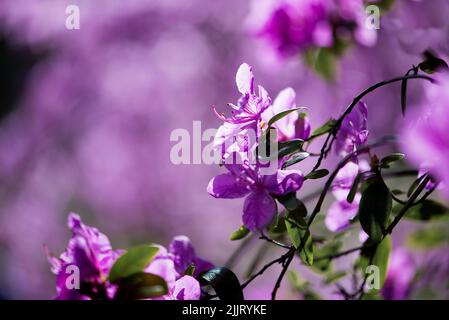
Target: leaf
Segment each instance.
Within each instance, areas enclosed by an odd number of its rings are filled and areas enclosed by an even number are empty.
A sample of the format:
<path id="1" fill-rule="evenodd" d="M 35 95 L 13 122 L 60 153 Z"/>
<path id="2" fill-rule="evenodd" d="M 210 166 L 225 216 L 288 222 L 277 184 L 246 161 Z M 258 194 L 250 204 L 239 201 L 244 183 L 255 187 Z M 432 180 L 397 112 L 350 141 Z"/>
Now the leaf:
<path id="1" fill-rule="evenodd" d="M 279 113 L 274 116 L 270 119 L 268 123 L 268 127 L 271 127 L 274 123 L 290 114 L 291 113 L 299 110 L 304 108 L 293 108 L 295 109 L 290 109 Z"/>
<path id="2" fill-rule="evenodd" d="M 420 203 L 409 208 L 406 213 L 404 217 L 408 219 L 420 221 L 436 221 L 443 220 L 449 218 L 449 208 L 442 204 L 434 200 L 426 199 Z M 403 206 L 402 204 L 398 204 L 392 210 L 393 214 L 397 214 Z"/>
<path id="3" fill-rule="evenodd" d="M 404 154 L 400 153 L 393 153 L 381 159 L 380 164 L 380 166 L 384 168 L 388 168 L 390 164 L 403 159 L 405 156 Z"/>
<path id="4" fill-rule="evenodd" d="M 320 136 L 325 134 L 329 132 L 333 129 L 337 122 L 337 120 L 333 119 L 329 119 L 325 124 L 318 128 L 313 131 L 311 135 L 307 140 L 309 141 Z"/>
<path id="5" fill-rule="evenodd" d="M 220 300 L 229 301 L 244 301 L 244 296 L 239 281 L 236 275 L 230 270 L 224 267 L 216 267 L 206 272 L 201 275 L 199 280 L 201 285 L 208 285 L 212 287 L 215 291 Z"/>
<path id="6" fill-rule="evenodd" d="M 124 300 L 143 299 L 152 298 L 164 295 L 168 293 L 168 288 L 166 283 L 164 279 L 160 276 L 148 273 L 139 272 L 121 280 L 119 283 L 118 288 L 115 294 L 114 299 Z"/>
<path id="7" fill-rule="evenodd" d="M 278 152 L 278 158 L 281 158 L 288 155 L 301 150 L 304 143 L 304 140 L 300 139 L 295 139 L 284 142 L 280 142 L 278 146 L 279 147 Z"/>
<path id="8" fill-rule="evenodd" d="M 423 181 L 426 175 L 424 174 L 423 174 L 415 180 L 409 188 L 407 192 L 407 197 L 410 197 L 413 192 L 414 192 L 421 182 L 422 181 Z"/>
<path id="9" fill-rule="evenodd" d="M 289 160 L 285 161 L 282 167 L 284 169 L 302 161 L 309 157 L 311 155 L 307 152 L 299 152 L 291 157 Z"/>
<path id="10" fill-rule="evenodd" d="M 321 300 L 321 297 L 310 289 L 310 282 L 307 281 L 301 278 L 297 272 L 291 270 L 287 272 L 287 276 L 288 280 L 294 291 L 295 291 L 300 294 L 304 297 L 304 300 Z"/>
<path id="11" fill-rule="evenodd" d="M 306 217 L 307 215 L 307 209 L 303 202 L 297 199 L 296 196 L 296 192 L 292 192 L 282 196 L 278 196 L 277 199 L 287 210 L 289 212 L 294 212 L 294 214 L 299 216 L 302 217 Z"/>
<path id="12" fill-rule="evenodd" d="M 193 276 L 195 272 L 195 264 L 193 263 L 191 263 L 186 269 L 184 273 L 184 275 Z"/>
<path id="13" fill-rule="evenodd" d="M 118 258 L 112 267 L 109 273 L 109 281 L 112 283 L 118 283 L 122 279 L 126 278 L 134 274 L 142 272 L 150 263 L 159 251 L 159 247 L 151 245 L 142 245 L 135 247 L 131 248 L 125 253 Z"/>
<path id="14" fill-rule="evenodd" d="M 390 255 L 392 246 L 391 241 L 391 237 L 392 236 L 388 235 L 377 245 L 371 264 L 377 266 L 379 269 L 379 283 L 381 289 L 385 282 L 386 277 L 388 272 L 389 260 Z"/>
<path id="15" fill-rule="evenodd" d="M 381 241 L 389 218 L 392 206 L 392 196 L 389 189 L 385 184 L 381 177 L 376 176 L 373 181 L 369 181 L 365 190 L 363 191 L 359 207 L 359 217 L 362 228 L 370 237 L 373 241 L 377 242 Z"/>
<path id="16" fill-rule="evenodd" d="M 407 103 L 407 79 L 403 79 L 401 83 L 401 107 L 402 115 L 405 116 Z"/>
<path id="17" fill-rule="evenodd" d="M 249 228 L 248 230 L 243 224 L 242 226 L 231 234 L 230 239 L 232 241 L 239 240 L 245 238 L 250 232 Z"/>
<path id="18" fill-rule="evenodd" d="M 331 284 L 342 278 L 346 276 L 346 272 L 341 270 L 331 273 L 327 274 L 323 282 L 327 285 Z"/>
<path id="19" fill-rule="evenodd" d="M 326 169 L 319 169 L 314 171 L 313 171 L 306 175 L 304 179 L 318 179 L 327 176 L 329 173 L 330 172 Z"/>
<path id="20" fill-rule="evenodd" d="M 303 217 L 294 212 L 289 212 L 285 220 L 288 235 L 294 247 L 299 250 L 299 255 L 301 259 L 305 264 L 310 266 L 313 265 L 313 244 L 312 237 L 308 228 L 307 223 Z"/>
<path id="21" fill-rule="evenodd" d="M 347 201 L 348 203 L 352 203 L 358 190 L 358 187 L 360 183 L 362 175 L 360 172 L 356 177 L 347 196 Z"/>
<path id="22" fill-rule="evenodd" d="M 419 68 L 424 72 L 430 74 L 442 69 L 448 69 L 448 67 L 447 63 L 443 60 L 437 57 L 434 53 L 429 50 L 426 50 L 423 54 L 425 60 L 418 65 Z"/>
<path id="23" fill-rule="evenodd" d="M 330 49 L 324 48 L 319 48 L 317 49 L 316 48 L 305 51 L 304 61 L 321 76 L 326 80 L 330 81 L 334 79 L 336 71 L 337 63 L 337 56 Z"/>
<path id="24" fill-rule="evenodd" d="M 285 219 L 283 216 L 277 215 L 275 221 L 269 226 L 268 231 L 273 234 L 281 234 L 285 232 L 286 230 Z"/>
<path id="25" fill-rule="evenodd" d="M 449 232 L 443 227 L 430 227 L 432 228 L 427 228 L 415 231 L 408 236 L 406 241 L 407 245 L 413 248 L 418 249 L 431 249 L 445 245 L 449 245 Z"/>
<path id="26" fill-rule="evenodd" d="M 325 273 L 331 271 L 332 267 L 331 263 L 331 259 L 322 259 L 324 257 L 338 253 L 342 247 L 342 241 L 335 241 L 324 245 L 314 250 L 314 263 L 312 269 L 320 273 Z"/>

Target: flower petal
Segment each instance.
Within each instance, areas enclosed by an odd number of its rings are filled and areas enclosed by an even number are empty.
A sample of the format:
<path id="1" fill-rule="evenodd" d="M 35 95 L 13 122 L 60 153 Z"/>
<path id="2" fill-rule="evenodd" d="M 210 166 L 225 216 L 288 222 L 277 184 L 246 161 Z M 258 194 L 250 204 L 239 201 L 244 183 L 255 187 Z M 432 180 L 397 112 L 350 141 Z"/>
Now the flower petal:
<path id="1" fill-rule="evenodd" d="M 211 179 L 209 183 L 207 188 L 207 192 L 211 195 L 216 198 L 223 198 L 227 199 L 240 198 L 248 194 L 249 191 L 247 185 L 241 181 L 240 181 L 233 175 L 229 173 L 218 175 Z"/>
<path id="2" fill-rule="evenodd" d="M 304 178 L 302 172 L 299 170 L 278 170 L 276 174 L 270 175 L 264 177 L 264 184 L 266 188 L 270 193 L 278 195 L 283 195 L 287 193 L 292 192 L 299 190 L 302 186 Z"/>
<path id="3" fill-rule="evenodd" d="M 354 218 L 357 214 L 358 210 L 358 204 L 354 202 L 352 204 L 345 201 L 335 201 L 330 207 L 325 218 L 325 224 L 328 229 L 333 232 L 338 232 L 344 230 L 350 226 L 350 220 Z"/>
<path id="4" fill-rule="evenodd" d="M 184 276 L 175 282 L 175 284 L 173 293 L 173 297 L 177 300 L 199 300 L 201 295 L 201 291 L 199 283 L 197 280 L 190 276 Z"/>
<path id="5" fill-rule="evenodd" d="M 250 230 L 254 232 L 261 229 L 266 226 L 270 224 L 275 215 L 277 208 L 276 204 L 274 200 L 266 191 L 261 190 L 259 191 L 255 191 L 249 194 L 245 201 L 243 211 L 243 222 L 246 227 Z"/>
<path id="6" fill-rule="evenodd" d="M 252 72 L 252 68 L 246 63 L 242 63 L 244 64 L 241 64 L 237 72 L 236 77 L 236 82 L 239 92 L 243 94 L 243 95 L 248 94 L 253 94 L 254 92 L 254 76 Z"/>

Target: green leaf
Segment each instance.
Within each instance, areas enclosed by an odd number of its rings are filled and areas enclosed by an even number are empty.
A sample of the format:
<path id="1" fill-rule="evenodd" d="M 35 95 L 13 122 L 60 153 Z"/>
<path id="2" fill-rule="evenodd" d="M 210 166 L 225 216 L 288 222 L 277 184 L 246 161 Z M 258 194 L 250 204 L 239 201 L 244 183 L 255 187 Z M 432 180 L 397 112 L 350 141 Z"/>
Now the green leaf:
<path id="1" fill-rule="evenodd" d="M 248 230 L 243 224 L 242 226 L 231 234 L 230 239 L 231 240 L 233 241 L 242 239 L 246 237 L 250 232 L 249 228 Z"/>
<path id="2" fill-rule="evenodd" d="M 236 275 L 230 270 L 224 267 L 218 267 L 210 270 L 206 272 L 201 275 L 199 280 L 201 285 L 208 285 L 212 287 L 215 291 L 220 300 L 229 301 L 244 301 L 244 296 L 239 281 Z"/>
<path id="3" fill-rule="evenodd" d="M 337 63 L 337 56 L 330 49 L 324 48 L 317 48 L 319 49 L 313 48 L 315 49 L 310 49 L 305 52 L 304 59 L 305 62 L 321 76 L 326 80 L 330 81 L 334 79 L 336 71 Z"/>
<path id="4" fill-rule="evenodd" d="M 443 60 L 437 57 L 434 53 L 429 50 L 426 50 L 423 54 L 425 60 L 418 65 L 418 66 L 422 71 L 426 73 L 431 74 L 439 70 L 445 69 L 449 69 L 447 63 Z"/>
<path id="5" fill-rule="evenodd" d="M 289 160 L 285 161 L 282 167 L 284 169 L 302 161 L 309 157 L 311 155 L 307 152 L 299 152 L 291 157 Z"/>
<path id="6" fill-rule="evenodd" d="M 434 200 L 426 199 L 420 203 L 409 208 L 406 213 L 404 217 L 408 219 L 420 221 L 435 221 L 444 220 L 449 218 L 449 208 L 442 204 Z M 402 204 L 398 204 L 393 208 L 392 212 L 396 215 L 400 211 L 403 206 Z"/>
<path id="7" fill-rule="evenodd" d="M 125 253 L 118 258 L 112 267 L 109 273 L 109 281 L 112 283 L 117 283 L 121 280 L 130 276 L 134 274 L 142 272 L 149 264 L 159 251 L 159 247 L 151 245 L 142 245 L 135 247 L 131 248 Z"/>
<path id="8" fill-rule="evenodd" d="M 323 282 L 327 285 L 331 284 L 337 281 L 346 276 L 346 272 L 341 270 L 339 271 L 338 271 L 327 274 Z"/>
<path id="9" fill-rule="evenodd" d="M 419 249 L 431 249 L 445 245 L 449 245 L 449 232 L 443 227 L 433 227 L 429 228 L 426 228 L 418 230 L 412 233 L 408 236 L 406 241 L 407 245 L 412 248 Z"/>
<path id="10" fill-rule="evenodd" d="M 421 182 L 422 181 L 423 181 L 426 176 L 427 175 L 423 174 L 415 180 L 409 188 L 407 192 L 407 197 L 410 197 L 413 192 L 414 192 Z"/>
<path id="11" fill-rule="evenodd" d="M 298 151 L 301 151 L 304 143 L 304 140 L 300 139 L 295 139 L 287 141 L 283 142 L 280 142 L 278 146 L 279 147 L 278 152 L 278 158 L 281 158 L 290 154 L 294 153 Z"/>
<path id="12" fill-rule="evenodd" d="M 304 300 L 321 300 L 321 297 L 316 293 L 310 289 L 310 282 L 307 281 L 301 278 L 298 273 L 292 270 L 288 271 L 287 276 L 288 280 L 294 291 L 295 291 L 300 294 L 304 297 Z"/>
<path id="13" fill-rule="evenodd" d="M 388 168 L 390 165 L 391 164 L 397 161 L 402 160 L 405 156 L 404 154 L 400 153 L 393 153 L 381 159 L 380 164 L 380 166 L 384 168 Z"/>
<path id="14" fill-rule="evenodd" d="M 285 220 L 288 235 L 294 247 L 299 250 L 299 255 L 301 259 L 305 264 L 310 266 L 313 265 L 313 244 L 312 237 L 308 228 L 307 223 L 303 217 L 294 212 L 289 212 Z"/>
<path id="15" fill-rule="evenodd" d="M 296 192 L 292 192 L 282 196 L 277 196 L 277 200 L 286 208 L 288 212 L 292 212 L 295 215 L 302 217 L 306 217 L 307 215 L 307 209 L 303 202 L 297 199 L 296 196 Z"/>
<path id="16" fill-rule="evenodd" d="M 282 234 L 286 231 L 285 218 L 279 215 L 277 215 L 276 218 L 273 223 L 269 226 L 268 231 L 272 234 Z"/>
<path id="17" fill-rule="evenodd" d="M 350 191 L 347 196 L 347 201 L 348 203 L 352 203 L 358 190 L 359 185 L 361 180 L 362 175 L 363 174 L 359 173 L 354 180 L 354 181 L 351 187 Z"/>
<path id="18" fill-rule="evenodd" d="M 166 283 L 164 279 L 160 276 L 148 273 L 139 272 L 121 280 L 119 283 L 117 291 L 113 299 L 125 300 L 142 299 L 152 298 L 164 295 L 168 293 L 168 288 Z"/>
<path id="19" fill-rule="evenodd" d="M 330 172 L 326 169 L 320 169 L 313 171 L 306 175 L 305 178 L 306 179 L 318 179 L 327 176 L 329 173 Z"/>
<path id="20" fill-rule="evenodd" d="M 392 206 L 392 196 L 389 190 L 380 176 L 376 176 L 373 180 L 369 181 L 365 190 L 363 191 L 359 207 L 359 217 L 362 228 L 370 237 L 373 241 L 377 242 L 381 241 L 388 222 Z"/>
<path id="21" fill-rule="evenodd" d="M 332 267 L 331 263 L 332 263 L 331 259 L 322 259 L 324 257 L 338 253 L 342 247 L 342 241 L 333 241 L 314 250 L 314 263 L 312 269 L 320 273 L 325 273 L 331 271 Z"/>
<path id="22" fill-rule="evenodd" d="M 299 110 L 303 108 L 293 108 L 295 109 L 290 109 L 279 113 L 274 116 L 270 119 L 268 123 L 268 127 L 271 127 L 274 123 L 283 118 L 291 113 Z"/>
<path id="23" fill-rule="evenodd" d="M 392 247 L 391 242 L 391 238 L 388 234 L 377 246 L 371 264 L 377 266 L 379 269 L 379 280 L 380 288 L 382 288 L 385 282 L 388 270 L 389 263 L 389 259 Z"/>
<path id="24" fill-rule="evenodd" d="M 311 135 L 307 140 L 309 141 L 320 136 L 330 132 L 333 129 L 337 122 L 337 120 L 333 119 L 329 119 L 325 124 L 318 128 L 313 131 Z"/>
<path id="25" fill-rule="evenodd" d="M 193 276 L 195 272 L 195 267 L 194 263 L 191 263 L 186 269 L 184 273 L 184 275 Z"/>

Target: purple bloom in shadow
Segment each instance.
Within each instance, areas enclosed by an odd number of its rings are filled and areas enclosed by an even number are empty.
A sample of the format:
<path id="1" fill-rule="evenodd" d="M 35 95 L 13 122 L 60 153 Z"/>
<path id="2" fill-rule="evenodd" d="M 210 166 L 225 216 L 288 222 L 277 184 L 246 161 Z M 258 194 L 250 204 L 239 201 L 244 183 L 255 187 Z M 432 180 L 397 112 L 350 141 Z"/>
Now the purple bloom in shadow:
<path id="1" fill-rule="evenodd" d="M 392 252 L 390 258 L 389 267 L 386 279 L 383 287 L 380 294 L 387 300 L 399 300 L 406 299 L 410 293 L 411 283 L 414 278 L 416 267 L 411 255 L 405 249 L 397 249 Z"/>
<path id="2" fill-rule="evenodd" d="M 276 174 L 268 175 L 262 175 L 259 170 L 259 165 L 251 165 L 245 160 L 243 164 L 225 165 L 229 172 L 224 174 L 218 175 L 211 179 L 208 185 L 207 190 L 209 194 L 216 198 L 232 199 L 246 197 L 243 210 L 243 222 L 246 227 L 254 232 L 265 227 L 271 222 L 275 215 L 277 210 L 277 206 L 275 201 L 271 195 L 282 195 L 299 190 L 304 180 L 302 172 L 298 170 L 277 170 Z"/>
<path id="3" fill-rule="evenodd" d="M 366 143 L 368 136 L 367 124 L 368 110 L 366 104 L 360 101 L 357 105 L 348 116 L 346 116 L 342 123 L 336 139 L 336 151 L 340 156 L 344 156 L 356 150 L 360 146 Z"/>
<path id="4" fill-rule="evenodd" d="M 422 168 L 420 175 L 424 171 L 428 171 L 440 182 L 445 186 L 449 180 L 449 173 L 448 166 L 444 164 L 449 157 L 449 135 L 447 134 L 449 123 L 449 117 L 447 116 L 449 109 L 449 72 L 443 72 L 434 75 L 436 82 L 426 84 L 425 89 L 425 101 L 415 110 L 406 116 L 406 125 L 401 124 L 401 147 L 408 159 L 418 167 Z M 440 189 L 448 200 L 449 194 L 448 188 L 442 188 Z M 428 188 L 432 187 L 432 183 L 426 186 Z"/>

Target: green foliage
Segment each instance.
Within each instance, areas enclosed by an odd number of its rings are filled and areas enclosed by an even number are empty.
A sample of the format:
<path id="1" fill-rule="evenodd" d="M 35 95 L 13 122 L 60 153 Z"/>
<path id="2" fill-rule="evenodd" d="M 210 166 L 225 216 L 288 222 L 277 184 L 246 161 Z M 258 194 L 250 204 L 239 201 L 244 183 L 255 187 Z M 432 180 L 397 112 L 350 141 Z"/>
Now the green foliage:
<path id="1" fill-rule="evenodd" d="M 117 291 L 113 299 L 126 300 L 139 299 L 143 299 L 152 298 L 164 295 L 168 293 L 168 288 L 166 283 L 164 279 L 157 275 L 152 274 L 148 273 L 141 272 L 135 273 L 130 276 L 125 278 L 120 281 Z"/>
<path id="2" fill-rule="evenodd" d="M 332 255 L 333 255 L 341 251 L 342 246 L 342 242 L 337 240 L 338 241 L 333 241 L 320 247 L 316 248 L 314 253 L 315 259 L 314 264 L 312 268 L 316 271 L 322 273 L 332 272 L 332 266 L 330 258 L 323 258 Z"/>
<path id="3" fill-rule="evenodd" d="M 449 208 L 446 206 L 434 200 L 426 199 L 420 203 L 409 208 L 406 213 L 404 217 L 411 220 L 422 221 L 437 221 L 444 220 L 449 218 Z M 392 210 L 393 214 L 397 214 L 402 209 L 403 205 L 398 203 Z"/>
<path id="4" fill-rule="evenodd" d="M 109 281 L 112 283 L 117 283 L 126 278 L 135 274 L 142 272 L 150 263 L 156 255 L 159 250 L 158 246 L 148 245 L 142 245 L 135 247 L 131 248 L 125 253 L 118 258 L 112 267 L 109 273 Z"/>
<path id="5" fill-rule="evenodd" d="M 392 196 L 390 191 L 380 176 L 378 175 L 368 181 L 365 190 L 363 191 L 359 207 L 359 217 L 362 228 L 370 237 L 373 241 L 378 242 L 382 240 L 389 218 L 392 206 Z"/>
<path id="6" fill-rule="evenodd" d="M 184 273 L 184 275 L 193 276 L 195 272 L 195 267 L 194 263 L 191 263 L 186 269 Z"/>
<path id="7" fill-rule="evenodd" d="M 303 178 L 307 179 L 319 179 L 328 175 L 329 173 L 330 172 L 326 169 L 320 169 L 313 171 L 308 174 Z"/>
<path id="8" fill-rule="evenodd" d="M 302 161 L 309 157 L 311 155 L 307 152 L 299 152 L 299 153 L 292 155 L 291 158 L 284 162 L 284 163 L 282 166 L 283 170 L 284 169 Z"/>
<path id="9" fill-rule="evenodd" d="M 407 238 L 406 242 L 409 247 L 416 249 L 420 249 L 424 250 L 433 249 L 439 247 L 443 245 L 449 245 L 449 233 L 447 227 L 437 226 L 432 227 L 418 230 L 410 234 Z"/>
<path id="10" fill-rule="evenodd" d="M 313 131 L 311 135 L 307 140 L 310 141 L 320 136 L 330 132 L 333 129 L 337 122 L 337 120 L 333 119 L 329 119 L 325 124 L 318 128 Z"/>
<path id="11" fill-rule="evenodd" d="M 389 168 L 391 164 L 398 161 L 403 159 L 405 156 L 404 154 L 400 153 L 393 153 L 381 159 L 380 163 L 380 167 L 385 168 Z"/>
<path id="12" fill-rule="evenodd" d="M 443 60 L 437 57 L 434 53 L 429 50 L 427 50 L 423 53 L 424 59 L 424 61 L 423 61 L 418 65 L 419 69 L 426 73 L 431 74 L 439 70 L 445 69 L 449 69 L 447 63 Z"/>
<path id="13" fill-rule="evenodd" d="M 221 300 L 228 301 L 240 301 L 244 300 L 243 292 L 240 285 L 239 281 L 236 275 L 230 270 L 224 267 L 218 267 L 210 270 L 204 273 L 200 277 L 200 284 L 204 286 L 205 285 L 211 286 L 214 290 L 217 295 Z"/>
<path id="14" fill-rule="evenodd" d="M 242 239 L 246 237 L 250 232 L 249 228 L 248 230 L 243 224 L 242 226 L 231 234 L 230 239 L 231 240 L 233 241 Z"/>
<path id="15" fill-rule="evenodd" d="M 299 255 L 302 261 L 307 265 L 313 265 L 313 244 L 312 237 L 308 228 L 307 223 L 302 216 L 299 215 L 294 212 L 289 212 L 285 220 L 288 235 L 294 247 L 299 250 Z"/>
<path id="16" fill-rule="evenodd" d="M 290 114 L 290 113 L 295 112 L 303 108 L 293 108 L 295 109 L 290 109 L 279 113 L 274 116 L 269 120 L 268 124 L 268 128 L 269 128 L 276 122 Z"/>

